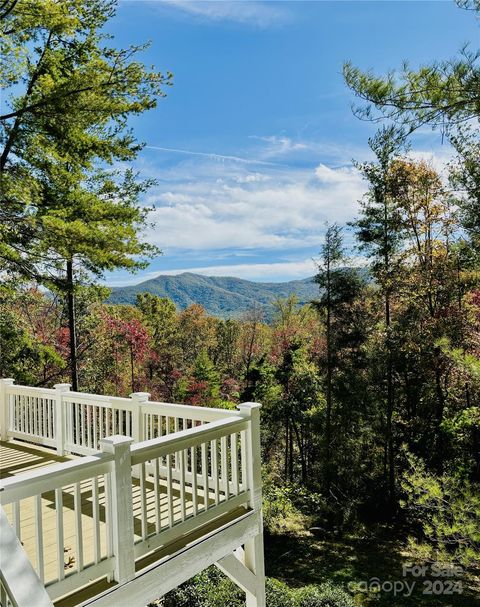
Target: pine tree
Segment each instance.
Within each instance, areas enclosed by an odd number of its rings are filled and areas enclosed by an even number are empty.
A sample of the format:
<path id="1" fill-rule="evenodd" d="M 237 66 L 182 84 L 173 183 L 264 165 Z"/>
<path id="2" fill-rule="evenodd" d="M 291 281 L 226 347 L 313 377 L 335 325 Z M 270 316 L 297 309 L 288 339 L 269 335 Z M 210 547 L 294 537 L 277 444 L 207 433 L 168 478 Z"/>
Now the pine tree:
<path id="1" fill-rule="evenodd" d="M 394 510 L 395 498 L 395 459 L 392 423 L 395 403 L 393 355 L 391 338 L 392 310 L 392 297 L 399 284 L 401 261 L 399 254 L 404 237 L 401 214 L 398 202 L 395 198 L 390 173 L 392 164 L 404 148 L 405 142 L 404 132 L 393 127 L 383 127 L 368 143 L 378 160 L 356 165 L 369 183 L 369 189 L 360 206 L 361 212 L 360 217 L 353 223 L 361 248 L 372 261 L 371 270 L 381 290 L 383 299 L 384 315 L 386 359 L 385 371 L 386 391 L 385 435 L 385 475 L 388 479 L 390 508 Z"/>
<path id="2" fill-rule="evenodd" d="M 154 248 L 141 242 L 137 232 L 145 223 L 148 210 L 140 205 L 139 197 L 152 182 L 140 182 L 130 169 L 124 175 L 104 168 L 116 160 L 131 161 L 141 148 L 127 128 L 128 117 L 153 108 L 165 85 L 170 84 L 171 76 L 149 71 L 135 57 L 145 46 L 116 49 L 106 47 L 103 26 L 114 14 L 116 2 L 112 0 L 69 0 L 60 3 L 50 0 L 40 3 L 29 0 L 19 0 L 5 17 L 3 45 L 15 60 L 2 67 L 1 80 L 13 93 L 10 111 L 1 116 L 3 149 L 0 159 L 3 195 L 1 260 L 4 269 L 29 277 L 64 293 L 68 309 L 72 387 L 78 390 L 76 332 L 75 327 L 75 284 L 85 279 L 119 267 L 131 270 L 145 266 L 144 257 L 156 253 Z"/>
<path id="3" fill-rule="evenodd" d="M 324 314 L 326 345 L 325 365 L 326 370 L 324 383 L 326 404 L 325 423 L 324 452 L 323 457 L 325 465 L 325 489 L 329 493 L 332 476 L 332 461 L 335 456 L 332 440 L 333 378 L 335 370 L 338 366 L 341 349 L 341 341 L 338 320 L 342 318 L 342 330 L 346 329 L 347 324 L 342 310 L 353 303 L 358 296 L 363 286 L 360 276 L 353 268 L 341 267 L 347 263 L 343 242 L 342 228 L 336 224 L 327 226 L 323 244 L 320 251 L 320 259 L 318 263 L 318 272 L 315 279 L 320 289 L 320 297 L 314 304 L 318 311 Z"/>

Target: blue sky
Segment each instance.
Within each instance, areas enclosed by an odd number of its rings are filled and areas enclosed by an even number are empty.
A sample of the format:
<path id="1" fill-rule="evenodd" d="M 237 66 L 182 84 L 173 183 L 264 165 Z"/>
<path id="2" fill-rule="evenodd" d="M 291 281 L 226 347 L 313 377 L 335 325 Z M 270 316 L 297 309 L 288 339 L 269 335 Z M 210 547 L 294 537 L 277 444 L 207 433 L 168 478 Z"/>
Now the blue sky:
<path id="1" fill-rule="evenodd" d="M 347 60 L 381 74 L 408 59 L 412 67 L 453 56 L 466 41 L 478 41 L 478 25 L 470 13 L 457 9 L 451 0 L 423 2 L 414 1 L 286 2 L 268 1 L 120 0 L 118 14 L 107 26 L 117 46 L 152 41 L 142 60 L 161 70 L 174 72 L 174 85 L 156 109 L 130 121 L 137 137 L 147 144 L 135 164 L 144 176 L 159 180 L 144 201 L 156 207 L 150 218 L 156 225 L 144 235 L 165 253 L 153 261 L 148 269 L 134 276 L 118 271 L 107 277 L 108 284 L 129 284 L 163 273 L 194 271 L 211 275 L 231 275 L 254 280 L 276 281 L 307 277 L 315 272 L 312 260 L 318 253 L 327 221 L 347 222 L 356 216 L 357 202 L 365 188 L 351 161 L 368 159 L 367 140 L 376 127 L 355 118 L 350 110 L 354 98 L 341 79 L 342 63 Z M 415 151 L 440 166 L 450 153 L 438 134 L 425 129 L 414 141 Z"/>

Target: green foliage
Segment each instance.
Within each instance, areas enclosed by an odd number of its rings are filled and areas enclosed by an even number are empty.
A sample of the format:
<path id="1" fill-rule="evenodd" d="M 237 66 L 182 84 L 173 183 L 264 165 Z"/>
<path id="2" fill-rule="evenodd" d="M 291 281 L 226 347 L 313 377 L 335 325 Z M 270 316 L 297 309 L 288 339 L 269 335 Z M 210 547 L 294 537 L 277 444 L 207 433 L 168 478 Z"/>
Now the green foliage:
<path id="1" fill-rule="evenodd" d="M 145 222 L 145 210 L 138 205 L 138 195 L 149 185 L 138 181 L 130 169 L 122 176 L 117 172 L 98 168 L 99 164 L 134 158 L 140 148 L 126 128 L 128 116 L 154 107 L 157 97 L 163 95 L 163 86 L 170 84 L 171 76 L 148 71 L 135 57 L 144 48 L 114 49 L 107 46 L 102 28 L 115 11 L 116 2 L 111 0 L 68 0 L 64 2 L 20 0 L 2 22 L 6 34 L 2 42 L 17 61 L 10 65 L 3 61 L 0 78 L 13 93 L 10 109 L 1 118 L 3 151 L 0 158 L 2 173 L 2 191 L 9 204 L 2 208 L 2 244 L 0 253 L 8 269 L 54 284 L 53 272 L 61 261 L 78 255 L 80 264 L 90 272 L 98 273 L 117 267 L 136 268 L 140 263 L 135 257 L 152 251 L 137 237 L 137 230 Z"/>
<path id="2" fill-rule="evenodd" d="M 454 135 L 450 138 L 458 156 L 451 162 L 451 170 L 449 176 L 450 182 L 455 191 L 455 198 L 460 210 L 462 224 L 476 246 L 477 252 L 480 247 L 480 141 L 478 129 L 463 127 Z"/>
<path id="3" fill-rule="evenodd" d="M 132 271 L 146 266 L 145 259 L 159 252 L 157 248 L 143 242 L 140 233 L 146 222 L 149 209 L 140 204 L 139 197 L 152 185 L 152 181 L 141 181 L 132 169 L 108 169 L 115 162 L 133 160 L 141 148 L 128 128 L 128 118 L 155 107 L 157 99 L 164 94 L 163 88 L 171 83 L 171 76 L 148 70 L 136 57 L 145 46 L 116 49 L 107 47 L 103 25 L 115 14 L 115 0 L 46 0 L 39 3 L 32 0 L 19 0 L 2 19 L 4 45 L 16 60 L 11 67 L 0 66 L 0 79 L 6 86 L 7 111 L 0 118 L 2 129 L 0 139 L 3 149 L 0 157 L 1 187 L 5 202 L 0 213 L 1 226 L 0 267 L 12 273 L 35 280 L 65 295 L 68 307 L 71 378 L 73 390 L 78 390 L 78 366 L 74 298 L 77 284 L 102 276 L 104 271 L 122 267 Z"/>
<path id="4" fill-rule="evenodd" d="M 211 567 L 165 596 L 163 607 L 243 607 L 245 603 L 245 596 L 234 583 L 218 571 L 217 567 Z M 266 584 L 267 607 L 296 607 L 293 593 L 285 583 L 267 577 Z"/>
<path id="5" fill-rule="evenodd" d="M 363 163 L 357 166 L 369 184 L 369 189 L 360 206 L 360 216 L 353 224 L 356 230 L 358 240 L 361 247 L 373 261 L 372 267 L 376 280 L 391 286 L 394 258 L 401 246 L 404 235 L 400 211 L 395 195 L 395 186 L 391 178 L 391 168 L 394 161 L 401 156 L 405 149 L 405 135 L 402 130 L 391 127 L 382 127 L 375 136 L 369 139 L 369 145 L 376 157 L 376 161 Z"/>
<path id="6" fill-rule="evenodd" d="M 220 573 L 216 567 L 210 567 L 187 582 L 178 588 L 167 594 L 164 600 L 164 607 L 219 607 L 224 605 L 234 607 L 243 607 L 244 601 L 244 597 L 238 587 L 225 576 Z"/>
<path id="7" fill-rule="evenodd" d="M 300 534 L 305 531 L 308 524 L 308 519 L 294 504 L 292 500 L 292 488 L 289 486 L 279 486 L 275 484 L 267 477 L 264 483 L 263 494 L 263 506 L 264 526 L 272 534 L 277 533 Z"/>
<path id="8" fill-rule="evenodd" d="M 379 116 L 372 111 L 372 106 L 379 111 L 380 117 L 402 123 L 412 130 L 426 124 L 452 132 L 456 127 L 480 116 L 480 52 L 465 45 L 460 51 L 457 57 L 412 69 L 406 60 L 399 72 L 391 71 L 386 76 L 376 76 L 371 72 L 364 72 L 348 61 L 344 66 L 343 73 L 347 84 L 359 98 L 367 102 L 367 105 L 356 108 L 356 114 L 365 119 L 378 120 Z M 459 0 L 458 4 L 463 8 L 468 8 L 477 14 L 480 10 L 478 0 Z"/>
<path id="9" fill-rule="evenodd" d="M 184 273 L 177 276 L 160 276 L 132 286 L 113 288 L 109 301 L 113 303 L 134 303 L 137 294 L 146 292 L 163 297 L 167 297 L 175 303 L 178 309 L 184 309 L 195 303 L 201 305 L 209 314 L 225 318 L 238 318 L 251 307 L 253 300 L 264 308 L 268 317 L 271 317 L 271 305 L 277 297 L 287 297 L 292 294 L 297 294 L 300 303 L 305 303 L 315 298 L 317 291 L 312 279 L 308 279 L 281 283 L 264 283 L 249 281 L 231 277 L 211 277 L 198 275 L 190 273 Z"/>
<path id="10" fill-rule="evenodd" d="M 19 383 L 28 384 L 42 383 L 41 371 L 51 367 L 64 368 L 65 364 L 62 358 L 52 346 L 41 343 L 30 335 L 26 327 L 22 327 L 17 316 L 9 311 L 0 311 L 0 376 L 14 378 Z"/>
<path id="11" fill-rule="evenodd" d="M 167 594 L 162 603 L 162 607 L 243 607 L 245 599 L 243 593 L 227 578 L 218 571 L 215 567 L 211 567 L 173 591 Z M 324 583 L 317 586 L 312 585 L 296 590 L 291 589 L 284 583 L 274 578 L 266 578 L 266 601 L 267 607 L 354 607 L 354 601 L 345 591 L 331 583 Z"/>
<path id="12" fill-rule="evenodd" d="M 466 352 L 460 348 L 452 348 L 450 340 L 446 337 L 443 337 L 436 342 L 436 344 L 442 351 L 446 355 L 455 363 L 455 365 L 463 370 L 472 377 L 475 381 L 480 382 L 480 360 L 476 357 Z"/>
<path id="13" fill-rule="evenodd" d="M 437 476 L 426 471 L 424 463 L 420 460 L 411 456 L 409 457 L 410 469 L 405 473 L 402 485 L 406 495 L 403 505 L 414 523 L 418 524 L 422 530 L 423 538 L 409 537 L 409 547 L 419 558 L 448 563 L 459 563 L 465 567 L 480 566 L 480 497 L 477 484 L 453 474 Z"/>
<path id="14" fill-rule="evenodd" d="M 294 594 L 286 584 L 278 580 L 271 578 L 266 578 L 266 603 L 268 607 L 297 607 Z"/>
<path id="15" fill-rule="evenodd" d="M 60 376 L 66 366 L 66 362 L 60 349 L 56 348 L 55 334 L 58 327 L 58 317 L 52 310 L 55 306 L 48 305 L 43 296 L 36 290 L 23 287 L 19 284 L 15 290 L 7 280 L 0 288 L 0 376 L 15 378 L 17 382 L 29 385 L 46 385 L 56 377 Z"/>
<path id="16" fill-rule="evenodd" d="M 302 588 L 296 592 L 296 607 L 355 607 L 355 601 L 348 593 L 338 586 L 331 583 L 326 583 L 316 586 L 313 585 Z"/>

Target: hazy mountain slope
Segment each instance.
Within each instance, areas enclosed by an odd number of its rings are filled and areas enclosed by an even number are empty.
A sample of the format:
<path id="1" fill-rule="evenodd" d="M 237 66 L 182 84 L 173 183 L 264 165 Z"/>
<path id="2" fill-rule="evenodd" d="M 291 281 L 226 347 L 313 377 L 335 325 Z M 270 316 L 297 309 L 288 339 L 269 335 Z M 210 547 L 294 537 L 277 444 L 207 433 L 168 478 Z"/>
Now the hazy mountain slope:
<path id="1" fill-rule="evenodd" d="M 287 297 L 294 292 L 298 296 L 300 303 L 305 303 L 317 297 L 318 293 L 318 286 L 314 283 L 312 278 L 281 283 L 259 283 L 232 277 L 210 277 L 189 273 L 173 276 L 161 275 L 155 278 L 133 286 L 114 288 L 108 302 L 113 303 L 133 304 L 138 293 L 147 292 L 172 299 L 179 309 L 183 309 L 194 303 L 201 304 L 209 314 L 225 317 L 236 316 L 250 308 L 255 302 L 268 307 L 276 297 Z"/>

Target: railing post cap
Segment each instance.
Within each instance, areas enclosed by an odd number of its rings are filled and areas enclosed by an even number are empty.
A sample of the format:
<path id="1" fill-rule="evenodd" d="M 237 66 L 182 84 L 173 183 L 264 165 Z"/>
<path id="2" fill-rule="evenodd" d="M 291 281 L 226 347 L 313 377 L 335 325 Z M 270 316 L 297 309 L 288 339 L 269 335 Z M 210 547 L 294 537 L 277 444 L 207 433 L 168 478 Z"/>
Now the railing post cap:
<path id="1" fill-rule="evenodd" d="M 121 435 L 114 435 L 100 439 L 100 444 L 102 452 L 114 453 L 115 449 L 118 447 L 130 445 L 134 442 L 134 439 L 130 437 Z"/>
<path id="2" fill-rule="evenodd" d="M 53 386 L 55 390 L 62 391 L 69 391 L 71 387 L 71 384 L 69 383 L 58 383 Z"/>
<path id="3" fill-rule="evenodd" d="M 15 380 L 12 378 L 2 378 L 1 377 L 0 382 L 7 385 L 11 385 L 14 384 Z"/>
<path id="4" fill-rule="evenodd" d="M 247 402 L 239 404 L 238 403 L 237 408 L 241 411 L 245 411 L 243 412 L 251 411 L 255 409 L 259 409 L 263 406 L 259 403 L 255 402 Z"/>
<path id="5" fill-rule="evenodd" d="M 129 395 L 131 399 L 132 398 L 138 400 L 148 400 L 151 395 L 150 393 L 146 392 L 134 392 Z"/>

